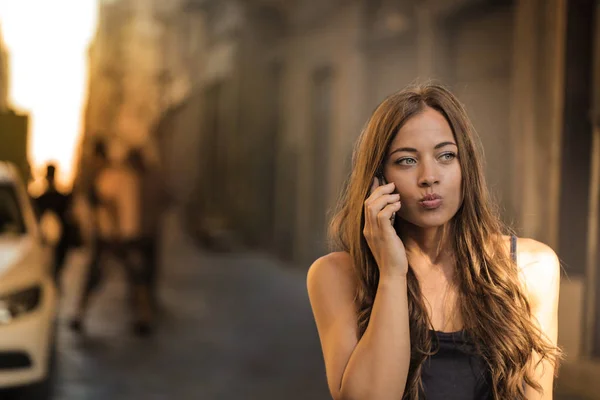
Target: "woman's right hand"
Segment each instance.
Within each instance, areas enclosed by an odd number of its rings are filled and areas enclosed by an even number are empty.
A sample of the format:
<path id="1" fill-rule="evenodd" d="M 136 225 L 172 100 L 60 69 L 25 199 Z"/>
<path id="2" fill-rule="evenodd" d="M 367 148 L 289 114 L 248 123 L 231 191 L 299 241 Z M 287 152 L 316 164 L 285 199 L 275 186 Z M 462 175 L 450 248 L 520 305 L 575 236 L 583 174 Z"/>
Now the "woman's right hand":
<path id="1" fill-rule="evenodd" d="M 396 189 L 394 183 L 390 183 L 385 185 L 379 186 L 377 178 L 374 178 L 369 197 L 365 201 L 364 205 L 365 217 L 365 222 L 363 234 L 371 250 L 380 271 L 380 277 L 384 277 L 405 276 L 408 271 L 408 262 L 404 246 L 391 221 L 392 215 L 400 210 L 401 203 L 399 194 L 392 192 Z"/>

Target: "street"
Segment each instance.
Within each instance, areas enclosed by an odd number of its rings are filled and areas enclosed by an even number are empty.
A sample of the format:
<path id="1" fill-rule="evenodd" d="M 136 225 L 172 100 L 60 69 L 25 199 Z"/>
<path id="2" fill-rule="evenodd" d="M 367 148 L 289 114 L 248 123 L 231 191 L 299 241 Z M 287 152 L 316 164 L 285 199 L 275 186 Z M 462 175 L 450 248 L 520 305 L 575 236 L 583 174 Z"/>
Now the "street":
<path id="1" fill-rule="evenodd" d="M 63 280 L 65 289 L 59 324 L 59 360 L 57 400 L 138 399 L 315 399 L 328 399 L 321 353 L 305 289 L 305 271 L 283 268 L 274 260 L 266 256 L 230 255 L 211 256 L 198 251 L 177 228 L 175 219 L 167 223 L 161 287 L 162 308 L 156 335 L 147 339 L 136 338 L 130 331 L 122 270 L 111 268 L 105 285 L 90 310 L 85 336 L 79 337 L 68 330 L 68 318 L 72 312 L 75 295 L 80 283 L 85 254 L 73 254 Z"/>

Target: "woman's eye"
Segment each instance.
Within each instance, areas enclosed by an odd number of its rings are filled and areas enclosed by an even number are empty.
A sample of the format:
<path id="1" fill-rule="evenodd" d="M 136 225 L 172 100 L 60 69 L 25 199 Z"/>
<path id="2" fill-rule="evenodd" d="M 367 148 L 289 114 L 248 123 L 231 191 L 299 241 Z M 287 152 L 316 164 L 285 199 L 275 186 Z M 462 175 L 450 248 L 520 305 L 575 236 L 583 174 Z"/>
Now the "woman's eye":
<path id="1" fill-rule="evenodd" d="M 440 158 L 444 161 L 449 161 L 453 160 L 456 156 L 456 154 L 452 153 L 445 153 L 440 156 Z"/>
<path id="2" fill-rule="evenodd" d="M 417 161 L 413 158 L 403 158 L 396 161 L 396 164 L 403 165 L 414 165 L 416 162 Z"/>

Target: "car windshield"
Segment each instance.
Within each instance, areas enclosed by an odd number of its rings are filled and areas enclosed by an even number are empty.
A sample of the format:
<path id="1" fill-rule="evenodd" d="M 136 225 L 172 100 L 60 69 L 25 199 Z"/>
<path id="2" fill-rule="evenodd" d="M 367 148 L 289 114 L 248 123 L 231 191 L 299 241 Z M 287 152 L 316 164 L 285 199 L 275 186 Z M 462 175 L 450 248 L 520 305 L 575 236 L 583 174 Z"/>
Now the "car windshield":
<path id="1" fill-rule="evenodd" d="M 9 184 L 0 184 L 0 235 L 11 234 L 25 234 L 25 228 L 19 205 L 17 198 L 17 195 L 13 186 Z"/>

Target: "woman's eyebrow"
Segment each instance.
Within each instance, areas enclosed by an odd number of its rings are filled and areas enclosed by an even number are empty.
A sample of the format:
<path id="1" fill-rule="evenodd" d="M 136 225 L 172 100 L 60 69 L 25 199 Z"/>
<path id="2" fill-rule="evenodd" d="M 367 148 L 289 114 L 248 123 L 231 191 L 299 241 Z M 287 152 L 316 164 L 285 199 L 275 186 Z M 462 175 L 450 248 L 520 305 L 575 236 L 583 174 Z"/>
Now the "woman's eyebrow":
<path id="1" fill-rule="evenodd" d="M 446 142 L 442 142 L 438 144 L 434 147 L 434 149 L 438 149 L 442 147 L 444 147 L 448 145 L 452 145 L 456 147 L 458 146 L 453 142 L 447 141 Z"/>
<path id="2" fill-rule="evenodd" d="M 408 147 L 402 147 L 394 150 L 389 154 L 390 156 L 395 153 L 398 152 L 405 152 L 418 153 L 418 150 L 414 148 Z M 438 144 L 434 147 L 434 149 L 438 149 L 449 145 L 457 146 L 454 142 L 446 141 L 447 142 L 442 142 Z"/>

